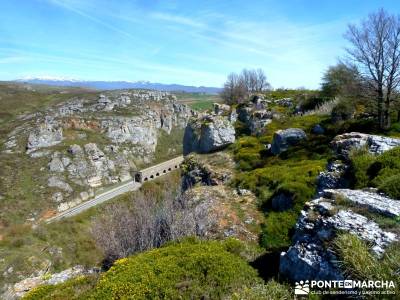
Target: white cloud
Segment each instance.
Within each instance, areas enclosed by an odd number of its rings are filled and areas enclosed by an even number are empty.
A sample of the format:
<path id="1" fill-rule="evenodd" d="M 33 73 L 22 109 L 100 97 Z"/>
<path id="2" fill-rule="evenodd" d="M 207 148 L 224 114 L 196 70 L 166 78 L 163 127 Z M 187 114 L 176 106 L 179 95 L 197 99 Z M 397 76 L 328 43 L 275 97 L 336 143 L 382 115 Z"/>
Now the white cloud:
<path id="1" fill-rule="evenodd" d="M 163 21 L 175 23 L 181 25 L 193 27 L 198 28 L 205 28 L 206 26 L 204 23 L 194 20 L 191 18 L 183 16 L 171 14 L 161 12 L 151 13 L 150 16 L 151 18 Z"/>

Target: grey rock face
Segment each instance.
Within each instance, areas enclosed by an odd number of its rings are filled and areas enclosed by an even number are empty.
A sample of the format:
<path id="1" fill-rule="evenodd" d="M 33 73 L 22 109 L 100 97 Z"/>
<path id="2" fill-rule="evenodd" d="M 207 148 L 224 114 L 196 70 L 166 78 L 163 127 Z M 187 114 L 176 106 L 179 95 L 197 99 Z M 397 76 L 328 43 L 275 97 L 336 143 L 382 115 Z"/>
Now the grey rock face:
<path id="1" fill-rule="evenodd" d="M 237 119 L 242 122 L 246 124 L 248 124 L 249 121 L 251 117 L 253 111 L 253 107 L 250 103 L 246 105 L 244 104 L 240 105 L 237 109 Z"/>
<path id="2" fill-rule="evenodd" d="M 120 143 L 129 142 L 133 144 L 142 146 L 147 148 L 149 151 L 154 152 L 157 145 L 157 132 L 156 128 L 154 124 L 150 122 L 145 122 L 141 117 L 131 118 L 116 117 L 114 118 L 102 121 L 101 126 L 106 132 L 106 136 L 110 138 L 114 143 Z"/>
<path id="3" fill-rule="evenodd" d="M 283 152 L 288 150 L 289 147 L 297 144 L 301 141 L 306 139 L 307 138 L 306 134 L 303 130 L 296 128 L 289 128 L 291 129 L 281 130 L 275 132 L 271 148 L 271 152 L 275 155 L 277 155 Z"/>
<path id="4" fill-rule="evenodd" d="M 57 192 L 52 195 L 52 200 L 57 203 L 59 203 L 63 201 L 63 194 L 61 192 Z"/>
<path id="5" fill-rule="evenodd" d="M 336 136 L 334 140 L 332 141 L 332 145 L 339 156 L 348 159 L 350 152 L 354 149 L 358 149 L 367 148 L 370 153 L 375 154 L 380 154 L 395 147 L 400 146 L 400 139 L 390 138 L 381 136 L 352 132 Z"/>
<path id="6" fill-rule="evenodd" d="M 235 131 L 233 126 L 228 119 L 220 116 L 207 116 L 197 119 L 193 119 L 188 124 L 185 130 L 183 145 L 184 154 L 187 154 L 191 152 L 206 153 L 220 149 L 234 142 L 235 140 Z"/>
<path id="7" fill-rule="evenodd" d="M 68 151 L 73 155 L 73 159 L 69 161 L 66 169 L 68 172 L 69 178 L 77 184 L 85 186 L 96 187 L 101 185 L 104 183 L 110 183 L 117 180 L 115 177 L 116 170 L 115 165 L 113 160 L 109 159 L 103 151 L 99 149 L 97 145 L 93 143 L 84 144 L 84 149 L 77 145 L 71 145 Z M 129 164 L 127 166 L 129 169 Z"/>
<path id="8" fill-rule="evenodd" d="M 329 189 L 324 191 L 324 195 L 327 197 L 335 197 L 339 196 L 343 197 L 349 201 L 361 206 L 365 207 L 372 211 L 391 217 L 396 217 L 400 216 L 400 201 L 391 199 L 391 198 L 380 195 L 376 193 L 361 190 L 339 189 Z"/>
<path id="9" fill-rule="evenodd" d="M 237 114 L 236 110 L 233 110 L 229 115 L 229 117 L 228 118 L 231 123 L 235 123 L 236 122 L 238 118 L 238 114 Z"/>
<path id="10" fill-rule="evenodd" d="M 275 116 L 271 110 L 267 110 L 266 107 L 268 106 L 266 100 L 259 98 L 255 98 L 254 102 L 250 102 L 245 104 L 241 104 L 237 109 L 237 119 L 246 125 L 249 130 L 250 130 L 251 134 L 258 134 L 262 132 L 266 125 L 270 123 Z"/>
<path id="11" fill-rule="evenodd" d="M 55 145 L 61 142 L 63 138 L 62 128 L 58 126 L 58 122 L 51 118 L 46 118 L 45 122 L 41 124 L 30 133 L 28 137 L 27 149 L 27 153 L 32 152 L 40 148 L 50 147 Z"/>

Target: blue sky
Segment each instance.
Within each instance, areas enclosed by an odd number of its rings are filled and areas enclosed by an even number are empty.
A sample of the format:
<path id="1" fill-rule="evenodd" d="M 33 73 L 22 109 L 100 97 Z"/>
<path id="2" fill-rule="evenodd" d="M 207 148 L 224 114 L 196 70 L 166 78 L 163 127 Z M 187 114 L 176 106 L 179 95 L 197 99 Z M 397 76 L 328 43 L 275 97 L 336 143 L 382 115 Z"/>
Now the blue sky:
<path id="1" fill-rule="evenodd" d="M 357 22 L 371 12 L 382 7 L 393 13 L 400 13 L 400 1 L 370 0 L 293 0 L 289 1 L 185 0 L 120 0 L 116 1 L 96 0 L 0 0 L 0 80 L 35 77 L 71 78 L 85 80 L 125 80 L 129 81 L 146 80 L 154 82 L 196 85 L 221 86 L 229 72 L 238 72 L 243 68 L 263 68 L 273 87 L 318 87 L 322 73 L 344 53 L 345 42 L 343 35 L 349 22 Z"/>

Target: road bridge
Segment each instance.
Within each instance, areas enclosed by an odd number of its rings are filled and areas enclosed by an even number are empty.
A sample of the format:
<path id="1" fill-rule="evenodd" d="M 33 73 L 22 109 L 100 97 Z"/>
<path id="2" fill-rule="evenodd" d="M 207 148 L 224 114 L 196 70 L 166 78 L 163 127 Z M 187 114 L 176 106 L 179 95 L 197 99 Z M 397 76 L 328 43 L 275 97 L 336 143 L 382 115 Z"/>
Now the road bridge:
<path id="1" fill-rule="evenodd" d="M 184 159 L 183 155 L 175 158 L 158 164 L 132 173 L 132 179 L 125 182 L 121 183 L 117 186 L 97 195 L 92 199 L 86 201 L 76 206 L 62 212 L 51 218 L 45 221 L 48 223 L 76 215 L 94 206 L 109 200 L 115 197 L 130 191 L 134 191 L 139 189 L 144 182 L 152 180 L 169 173 L 179 168 Z"/>
<path id="2" fill-rule="evenodd" d="M 175 158 L 161 163 L 147 168 L 142 170 L 133 172 L 132 177 L 135 183 L 136 182 L 141 183 L 152 180 L 158 177 L 166 174 L 174 170 L 179 168 L 184 159 L 183 155 Z"/>

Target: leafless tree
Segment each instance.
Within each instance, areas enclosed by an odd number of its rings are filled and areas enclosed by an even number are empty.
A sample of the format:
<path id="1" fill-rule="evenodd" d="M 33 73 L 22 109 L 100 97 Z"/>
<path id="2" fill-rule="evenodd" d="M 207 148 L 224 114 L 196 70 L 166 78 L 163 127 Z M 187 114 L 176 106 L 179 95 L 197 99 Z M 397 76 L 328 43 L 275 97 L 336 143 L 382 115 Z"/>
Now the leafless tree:
<path id="1" fill-rule="evenodd" d="M 351 44 L 351 48 L 346 49 L 350 58 L 357 67 L 375 95 L 379 125 L 382 129 L 386 129 L 390 127 L 390 119 L 391 105 L 394 100 L 394 96 L 400 82 L 400 20 L 399 16 L 391 15 L 382 9 L 377 12 L 369 15 L 360 25 L 349 25 L 348 30 L 345 36 Z"/>
<path id="2" fill-rule="evenodd" d="M 267 80 L 267 78 L 263 70 L 259 68 L 259 69 L 256 70 L 257 75 L 256 88 L 256 92 L 261 92 L 272 89 L 270 84 Z"/>
<path id="3" fill-rule="evenodd" d="M 103 250 L 105 257 L 105 266 L 109 266 L 115 260 L 132 254 L 138 252 L 161 246 L 169 241 L 178 239 L 185 236 L 196 235 L 200 234 L 198 230 L 199 216 L 195 215 L 192 210 L 187 204 L 188 200 L 175 189 L 164 191 L 162 201 L 158 201 L 150 194 L 136 193 L 132 198 L 132 206 L 130 207 L 126 204 L 115 204 L 107 208 L 101 217 L 97 218 L 92 225 L 92 234 L 99 248 Z"/>
<path id="4" fill-rule="evenodd" d="M 270 85 L 267 81 L 266 75 L 262 69 L 253 70 L 243 69 L 240 74 L 232 73 L 228 76 L 227 80 L 221 93 L 221 97 L 229 104 L 240 103 L 247 99 L 250 95 L 263 92 L 270 88 Z"/>
<path id="5" fill-rule="evenodd" d="M 232 74 L 229 74 L 227 80 L 221 93 L 221 96 L 227 104 L 232 104 L 240 102 L 246 97 L 247 93 L 246 87 L 242 77 L 234 73 L 230 73 Z"/>

